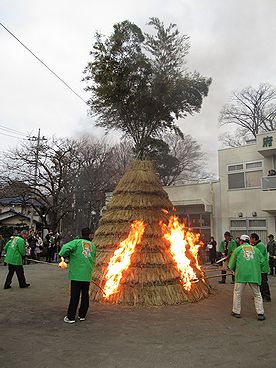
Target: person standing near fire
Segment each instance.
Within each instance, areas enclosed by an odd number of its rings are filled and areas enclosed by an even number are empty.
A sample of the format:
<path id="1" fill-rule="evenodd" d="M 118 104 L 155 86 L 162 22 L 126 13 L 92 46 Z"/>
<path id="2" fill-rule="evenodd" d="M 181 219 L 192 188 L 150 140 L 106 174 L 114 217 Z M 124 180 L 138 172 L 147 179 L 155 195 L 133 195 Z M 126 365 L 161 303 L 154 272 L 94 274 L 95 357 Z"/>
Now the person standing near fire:
<path id="1" fill-rule="evenodd" d="M 49 262 L 53 261 L 54 257 L 54 254 L 55 238 L 52 230 L 50 230 L 48 234 L 45 236 L 46 246 L 46 262 L 47 262 L 51 263 Z"/>
<path id="2" fill-rule="evenodd" d="M 212 265 L 213 264 L 214 264 L 216 260 L 216 247 L 217 243 L 214 238 L 215 237 L 211 236 L 209 244 L 208 243 L 207 247 L 209 254 L 209 259 Z"/>
<path id="3" fill-rule="evenodd" d="M 273 234 L 269 234 L 268 236 L 267 251 L 269 254 L 269 261 L 270 271 L 270 275 L 274 275 L 274 269 L 275 271 L 275 276 L 276 274 L 276 241 L 274 240 L 274 236 Z"/>
<path id="4" fill-rule="evenodd" d="M 13 236 L 6 244 L 4 248 L 5 255 L 5 261 L 8 265 L 9 271 L 4 285 L 4 289 L 10 289 L 14 272 L 16 272 L 17 277 L 20 288 L 26 288 L 30 286 L 30 284 L 26 282 L 23 266 L 23 259 L 26 255 L 26 248 L 25 241 L 28 237 L 29 233 L 27 230 L 22 230 L 20 236 Z"/>
<path id="5" fill-rule="evenodd" d="M 37 245 L 36 236 L 34 230 L 32 230 L 31 233 L 27 239 L 28 245 L 29 243 L 30 251 L 30 258 L 32 259 L 36 259 L 36 249 Z"/>
<path id="6" fill-rule="evenodd" d="M 259 285 L 261 285 L 261 274 L 266 268 L 267 260 L 263 256 L 257 247 L 252 246 L 248 235 L 245 234 L 240 236 L 240 246 L 235 249 L 229 261 L 228 267 L 235 272 L 235 283 L 233 297 L 233 306 L 231 314 L 233 317 L 240 318 L 241 306 L 241 297 L 247 283 L 253 292 L 254 298 L 254 302 L 258 320 L 265 320 L 264 310 L 262 297 Z"/>
<path id="7" fill-rule="evenodd" d="M 222 280 L 218 282 L 225 285 L 226 282 L 226 273 L 228 266 L 228 262 L 230 257 L 237 246 L 235 240 L 231 239 L 231 235 L 229 231 L 224 232 L 224 239 L 220 244 L 219 248 L 219 252 L 221 253 L 223 258 L 225 258 L 222 262 Z M 230 283 L 234 284 L 234 275 L 232 275 L 232 282 Z"/>
<path id="8" fill-rule="evenodd" d="M 84 321 L 89 307 L 89 288 L 93 273 L 96 255 L 96 247 L 91 240 L 92 236 L 90 229 L 84 228 L 82 231 L 81 238 L 73 240 L 63 245 L 59 253 L 59 256 L 69 259 L 69 280 L 71 280 L 71 294 L 67 314 L 64 318 L 64 322 L 69 323 L 74 323 L 79 301 L 81 294 L 81 302 L 78 313 L 78 317 L 80 321 Z"/>
<path id="9" fill-rule="evenodd" d="M 264 268 L 263 269 L 261 277 L 262 280 L 260 288 L 263 300 L 266 302 L 271 302 L 271 295 L 269 286 L 268 281 L 268 274 L 270 270 L 269 265 L 269 259 L 267 250 L 265 245 L 259 238 L 258 234 L 254 233 L 250 234 L 250 243 L 254 246 L 258 248 L 263 256 L 266 262 L 266 267 Z"/>

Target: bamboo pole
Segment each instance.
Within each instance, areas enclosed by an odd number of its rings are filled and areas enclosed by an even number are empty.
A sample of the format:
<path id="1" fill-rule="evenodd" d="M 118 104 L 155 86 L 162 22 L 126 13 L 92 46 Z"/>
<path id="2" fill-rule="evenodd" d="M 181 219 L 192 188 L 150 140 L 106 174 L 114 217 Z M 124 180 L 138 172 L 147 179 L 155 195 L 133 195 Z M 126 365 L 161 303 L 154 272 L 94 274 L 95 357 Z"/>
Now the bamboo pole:
<path id="1" fill-rule="evenodd" d="M 231 273 L 229 272 L 230 273 L 220 274 L 214 275 L 206 277 L 201 277 L 197 279 L 195 279 L 190 282 L 195 283 L 196 283 L 201 280 L 203 280 L 219 277 L 224 276 L 233 275 L 232 271 Z"/>
<path id="2" fill-rule="evenodd" d="M 54 266 L 58 266 L 58 264 L 54 263 L 47 262 L 43 261 L 35 260 L 36 259 L 27 258 L 27 260 L 42 264 L 50 265 Z M 106 295 L 104 291 L 101 286 L 92 280 L 91 279 L 91 283 L 92 283 L 101 290 L 104 295 Z"/>

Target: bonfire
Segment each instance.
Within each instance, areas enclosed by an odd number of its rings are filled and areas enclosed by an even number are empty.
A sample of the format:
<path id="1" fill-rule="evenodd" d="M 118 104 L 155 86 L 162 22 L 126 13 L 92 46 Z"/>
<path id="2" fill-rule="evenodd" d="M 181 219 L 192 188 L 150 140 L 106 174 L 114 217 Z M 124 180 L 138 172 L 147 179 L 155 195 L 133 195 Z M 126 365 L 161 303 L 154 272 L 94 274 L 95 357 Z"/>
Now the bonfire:
<path id="1" fill-rule="evenodd" d="M 210 287 L 204 279 L 204 275 L 198 259 L 198 250 L 201 245 L 199 236 L 186 229 L 184 224 L 174 215 L 173 207 L 154 170 L 152 162 L 136 160 L 130 166 L 114 190 L 112 200 L 104 214 L 95 235 L 94 241 L 97 247 L 97 256 L 94 277 L 94 281 L 100 285 L 104 292 L 92 284 L 90 293 L 92 300 L 102 302 L 126 305 L 143 306 L 172 305 L 188 302 L 195 302 L 207 297 L 210 292 Z"/>

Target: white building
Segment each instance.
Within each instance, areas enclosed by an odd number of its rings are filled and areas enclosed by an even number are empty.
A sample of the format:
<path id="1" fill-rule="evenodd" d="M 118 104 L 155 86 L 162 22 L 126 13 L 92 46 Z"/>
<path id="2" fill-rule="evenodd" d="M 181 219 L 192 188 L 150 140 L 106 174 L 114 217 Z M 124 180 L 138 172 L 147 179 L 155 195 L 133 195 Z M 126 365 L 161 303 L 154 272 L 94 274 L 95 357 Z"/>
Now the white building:
<path id="1" fill-rule="evenodd" d="M 213 181 L 209 183 L 204 183 L 190 184 L 178 186 L 164 187 L 164 189 L 168 194 L 170 199 L 174 205 L 176 214 L 183 220 L 185 220 L 186 225 L 191 228 L 196 232 L 201 234 L 202 240 L 209 242 L 211 236 L 220 233 L 220 227 L 221 221 L 220 216 L 219 189 L 221 184 L 217 181 Z"/>
<path id="2" fill-rule="evenodd" d="M 268 172 L 272 169 L 276 170 L 276 131 L 257 135 L 256 141 L 249 142 L 244 146 L 219 150 L 218 155 L 219 181 L 213 181 L 209 183 L 192 184 L 168 187 L 163 188 L 168 192 L 170 198 L 176 209 L 176 213 L 181 217 L 185 217 L 188 225 L 196 231 L 201 233 L 205 241 L 209 241 L 211 234 L 218 240 L 222 239 L 224 231 L 229 230 L 234 237 L 246 233 L 257 232 L 263 241 L 267 242 L 267 236 L 270 232 L 275 235 L 276 231 L 276 175 L 269 176 Z"/>

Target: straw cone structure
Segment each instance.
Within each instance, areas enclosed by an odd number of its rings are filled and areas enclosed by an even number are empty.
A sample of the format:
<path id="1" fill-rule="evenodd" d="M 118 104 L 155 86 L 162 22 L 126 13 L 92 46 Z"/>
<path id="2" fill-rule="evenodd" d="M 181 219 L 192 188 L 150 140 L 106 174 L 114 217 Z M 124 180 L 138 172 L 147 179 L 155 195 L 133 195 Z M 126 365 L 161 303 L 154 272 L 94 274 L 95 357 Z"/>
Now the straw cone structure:
<path id="1" fill-rule="evenodd" d="M 109 298 L 109 302 L 125 305 L 146 306 L 172 305 L 187 302 L 194 302 L 206 297 L 210 292 L 209 286 L 202 281 L 195 283 L 190 291 L 186 291 L 180 283 L 180 272 L 175 268 L 175 263 L 169 250 L 169 246 L 162 237 L 162 230 L 159 221 L 168 222 L 168 215 L 162 209 L 171 211 L 173 206 L 169 199 L 167 194 L 163 189 L 159 179 L 155 173 L 152 162 L 136 160 L 131 164 L 115 189 L 112 200 L 102 218 L 93 240 L 97 248 L 97 256 L 93 280 L 103 287 L 105 283 L 103 279 L 110 259 L 121 241 L 128 237 L 131 222 L 135 220 L 143 220 L 146 226 L 141 243 L 137 245 L 135 251 L 131 257 L 130 267 L 123 273 L 118 292 Z M 104 302 L 101 291 L 91 284 L 90 296 L 93 301 Z"/>

